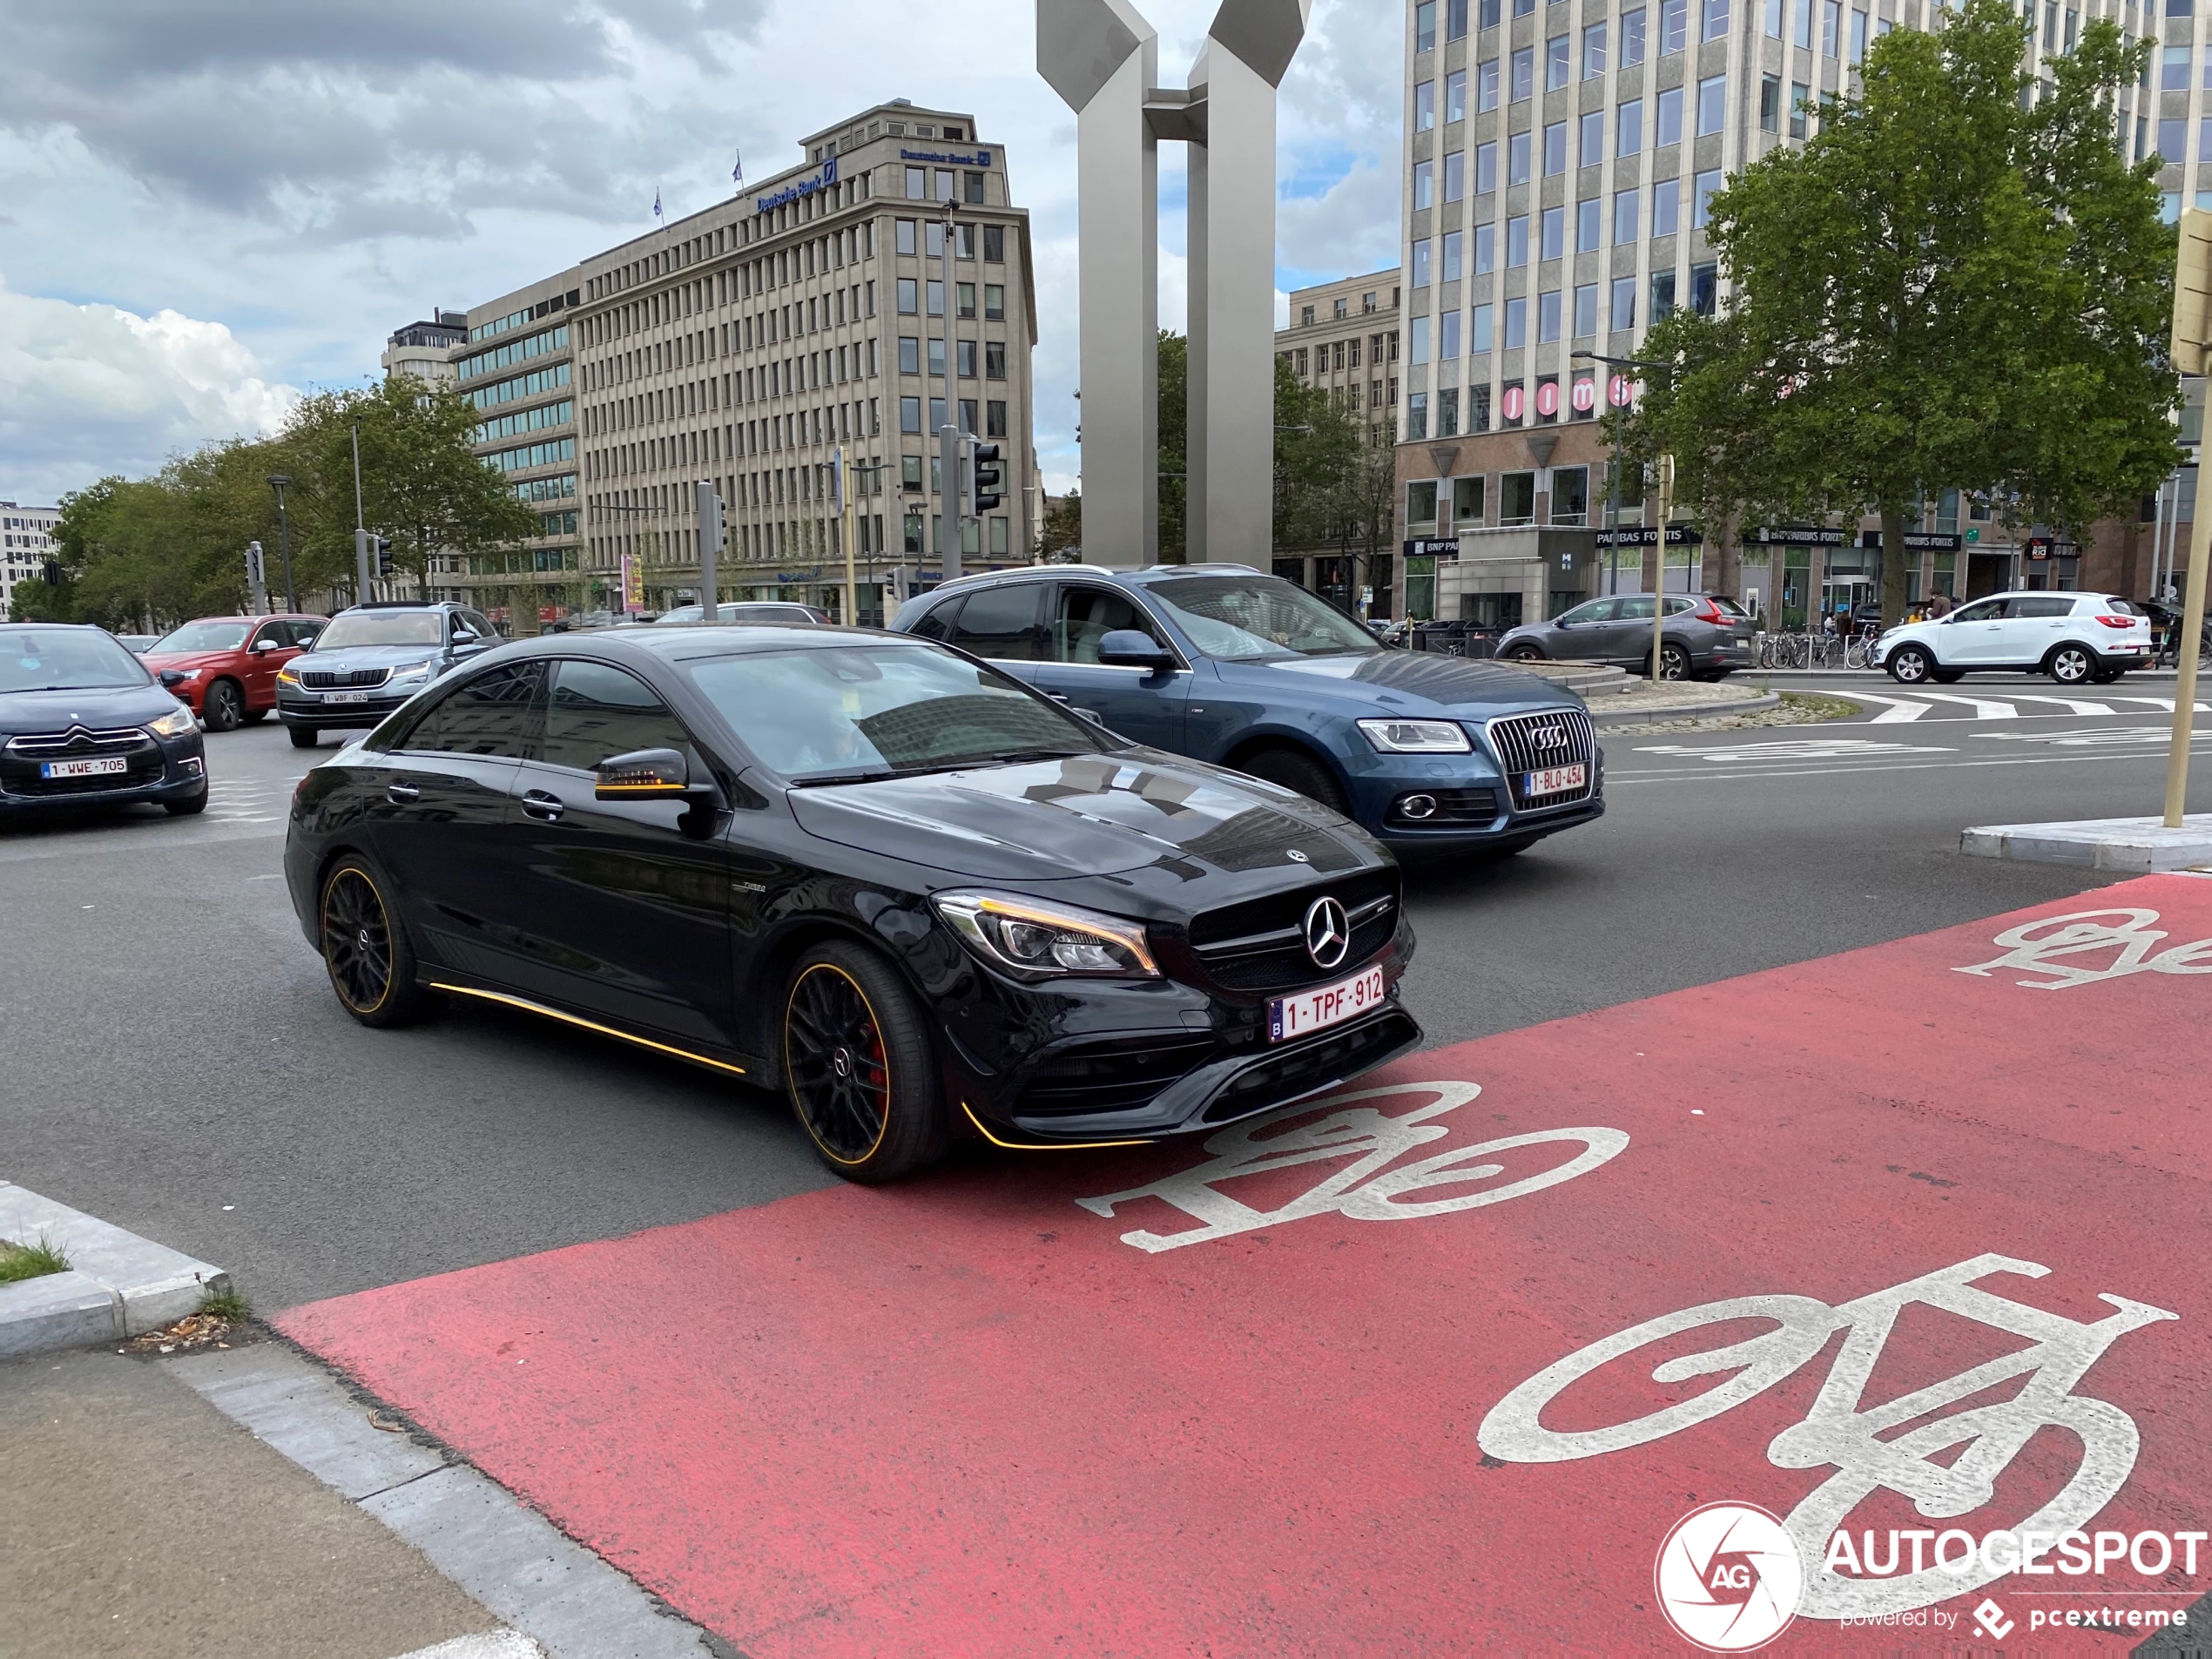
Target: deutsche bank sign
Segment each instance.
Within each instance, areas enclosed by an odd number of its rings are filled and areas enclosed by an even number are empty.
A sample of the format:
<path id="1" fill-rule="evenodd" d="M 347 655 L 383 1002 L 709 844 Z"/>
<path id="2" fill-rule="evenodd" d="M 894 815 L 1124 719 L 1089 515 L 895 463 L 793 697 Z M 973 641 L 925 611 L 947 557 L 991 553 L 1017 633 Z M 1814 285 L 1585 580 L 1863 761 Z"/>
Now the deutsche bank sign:
<path id="1" fill-rule="evenodd" d="M 773 192 L 756 197 L 756 212 L 764 212 L 820 192 L 838 181 L 837 159 L 833 155 L 826 158 L 819 170 L 813 176 L 800 179 Z"/>

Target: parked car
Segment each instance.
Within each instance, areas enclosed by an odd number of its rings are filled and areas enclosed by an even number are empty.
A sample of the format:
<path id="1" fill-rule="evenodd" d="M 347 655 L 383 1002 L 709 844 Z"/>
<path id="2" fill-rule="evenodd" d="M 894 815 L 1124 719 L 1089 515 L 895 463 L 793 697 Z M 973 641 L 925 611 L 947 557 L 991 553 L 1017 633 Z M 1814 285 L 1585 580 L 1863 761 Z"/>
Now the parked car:
<path id="1" fill-rule="evenodd" d="M 1123 739 L 988 665 L 925 641 L 851 628 L 627 629 L 521 643 L 429 688 L 374 732 L 308 772 L 293 797 L 284 866 L 299 919 L 346 1011 L 368 1026 L 400 1024 L 442 994 L 516 1007 L 783 1090 L 825 1163 L 849 1179 L 886 1181 L 922 1167 L 954 1136 L 1012 1147 L 1122 1143 L 1215 1129 L 1322 1089 L 1405 1052 L 1420 1035 L 1397 989 L 1413 948 L 1394 860 L 1356 826 L 1297 795 Z"/>
<path id="2" fill-rule="evenodd" d="M 135 655 L 142 656 L 160 640 L 161 636 L 147 634 L 123 634 L 116 636 L 118 642 Z"/>
<path id="3" fill-rule="evenodd" d="M 1653 598 L 1649 594 L 1599 597 L 1579 604 L 1549 621 L 1524 624 L 1504 634 L 1495 654 L 1511 661 L 1583 661 L 1621 666 L 1649 674 L 1654 618 Z M 1661 650 L 1662 679 L 1717 679 L 1755 663 L 1756 620 L 1735 601 L 1716 596 L 1669 595 Z"/>
<path id="4" fill-rule="evenodd" d="M 722 602 L 716 610 L 718 623 L 751 623 L 830 624 L 833 618 L 818 608 L 796 602 L 779 601 L 751 601 L 747 602 Z M 704 617 L 703 604 L 679 606 L 655 618 L 653 625 L 699 624 Z"/>
<path id="5" fill-rule="evenodd" d="M 2153 624 L 2157 650 L 2168 658 L 2177 660 L 2179 637 L 2186 621 L 2185 608 L 2178 603 L 2153 599 L 2137 602 Z M 2200 657 L 2207 664 L 2212 664 L 2212 611 L 2200 622 Z"/>
<path id="6" fill-rule="evenodd" d="M 1937 619 L 1903 624 L 1881 635 L 1872 659 L 1901 684 L 1952 683 L 1976 669 L 2046 672 L 2061 684 L 2111 683 L 2132 667 L 2148 663 L 2152 654 L 2151 621 L 2141 604 L 2119 596 L 2068 591 L 2013 591 L 1975 600 Z"/>
<path id="7" fill-rule="evenodd" d="M 1319 802 L 1399 850 L 1509 852 L 1602 813 L 1602 764 L 1588 713 L 1573 695 L 1507 664 L 1382 649 L 1358 621 L 1290 583 L 1243 566 L 1210 563 L 1114 571 L 1091 567 L 1040 567 L 965 577 L 908 602 L 892 620 L 893 630 L 948 642 L 1009 672 L 1127 738 L 1251 775 Z"/>
<path id="8" fill-rule="evenodd" d="M 288 614 L 267 617 L 204 617 L 184 624 L 161 637 L 143 653 L 148 666 L 159 675 L 173 672 L 180 678 L 169 685 L 176 696 L 194 710 L 209 732 L 224 732 L 265 718 L 277 705 L 276 680 L 281 668 L 313 643 L 327 623 L 321 616 Z"/>
<path id="9" fill-rule="evenodd" d="M 372 728 L 420 690 L 453 667 L 503 643 L 481 613 L 456 603 L 373 602 L 347 609 L 327 624 L 310 651 L 277 671 L 278 712 L 295 747 L 314 747 L 322 730 Z"/>
<path id="10" fill-rule="evenodd" d="M 90 626 L 44 624 L 0 624 L 0 819 L 60 807 L 159 802 L 172 816 L 199 813 L 208 799 L 203 740 L 192 711 L 148 667 L 104 630 Z"/>

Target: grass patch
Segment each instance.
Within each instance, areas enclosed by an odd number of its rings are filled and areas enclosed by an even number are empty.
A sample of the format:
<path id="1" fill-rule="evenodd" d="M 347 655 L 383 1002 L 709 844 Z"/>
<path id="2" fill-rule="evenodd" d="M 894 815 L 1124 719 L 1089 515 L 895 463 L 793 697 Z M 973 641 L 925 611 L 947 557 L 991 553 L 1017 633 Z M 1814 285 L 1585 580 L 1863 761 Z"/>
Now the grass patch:
<path id="1" fill-rule="evenodd" d="M 198 1312 L 203 1315 L 230 1323 L 240 1323 L 249 1318 L 252 1311 L 249 1299 L 240 1291 L 232 1289 L 219 1292 L 210 1292 L 205 1297 Z"/>
<path id="2" fill-rule="evenodd" d="M 18 1244 L 0 1240 L 0 1283 L 12 1283 L 68 1271 L 69 1264 L 64 1255 L 42 1238 L 33 1244 Z"/>
<path id="3" fill-rule="evenodd" d="M 1849 718 L 1861 711 L 1862 705 L 1844 698 L 1812 693 L 1785 691 L 1781 693 L 1783 708 L 1791 711 L 1799 719 L 1809 722 Z"/>

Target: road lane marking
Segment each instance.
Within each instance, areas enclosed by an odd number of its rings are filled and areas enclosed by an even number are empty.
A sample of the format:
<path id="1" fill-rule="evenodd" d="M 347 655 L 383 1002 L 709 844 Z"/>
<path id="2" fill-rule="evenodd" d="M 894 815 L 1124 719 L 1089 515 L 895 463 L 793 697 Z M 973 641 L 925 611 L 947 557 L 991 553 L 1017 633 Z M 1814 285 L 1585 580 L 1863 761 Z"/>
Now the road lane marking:
<path id="1" fill-rule="evenodd" d="M 1919 719 L 1930 711 L 1932 705 L 1909 698 L 1864 692 L 1854 689 L 1850 695 L 1854 700 L 1887 705 L 1869 724 L 1904 723 Z"/>
<path id="2" fill-rule="evenodd" d="M 2020 710 L 2014 703 L 1979 698 L 1950 693 L 1928 691 L 1919 694 L 1932 700 L 1970 706 L 1975 711 L 1974 718 L 1979 719 L 2015 719 L 2020 718 Z"/>
<path id="3" fill-rule="evenodd" d="M 2083 699 L 2078 699 L 2044 694 L 2018 692 L 2007 694 L 2018 700 L 2059 704 L 2075 715 L 2107 716 L 2115 712 L 2114 709 L 2106 704 Z"/>
<path id="4" fill-rule="evenodd" d="M 2120 761 L 2151 762 L 2161 759 L 2153 751 L 2128 753 L 2087 753 L 1996 759 L 1961 759 L 1946 761 L 1870 761 L 1851 765 L 1805 767 L 1777 767 L 1741 771 L 1703 771 L 1691 768 L 1608 772 L 1606 785 L 1635 782 L 1706 782 L 1732 779 L 1756 779 L 1797 777 L 1857 775 L 1881 772 Z"/>
<path id="5" fill-rule="evenodd" d="M 2054 732 L 2002 732 L 1974 734 L 1985 739 L 2067 746 L 2109 746 L 2134 744 L 2169 744 L 2172 735 L 2170 725 L 2105 728 L 2087 728 Z M 2212 732 L 2200 731 L 2192 733 L 2193 742 L 2212 738 Z"/>
<path id="6" fill-rule="evenodd" d="M 2129 907 L 2080 912 L 2040 919 L 2002 932 L 1992 940 L 2005 954 L 1982 963 L 1956 968 L 1953 972 L 1988 978 L 2000 972 L 2025 972 L 2046 976 L 2040 980 L 2018 979 L 2012 981 L 2021 988 L 2055 990 L 2121 978 L 2139 973 L 2212 974 L 2212 938 L 2173 946 L 2154 954 L 2152 948 L 2171 935 L 2154 927 L 2161 914 L 2150 908 Z M 2060 959 L 2086 957 L 2095 959 L 2087 963 Z"/>
<path id="7" fill-rule="evenodd" d="M 1958 752 L 1940 746 L 1911 745 L 1842 737 L 1746 743 L 1730 746 L 1700 746 L 1676 745 L 1642 745 L 1636 752 L 1678 755 L 1721 763 L 1737 759 L 1748 760 L 1782 760 L 1843 759 L 1908 754 Z"/>

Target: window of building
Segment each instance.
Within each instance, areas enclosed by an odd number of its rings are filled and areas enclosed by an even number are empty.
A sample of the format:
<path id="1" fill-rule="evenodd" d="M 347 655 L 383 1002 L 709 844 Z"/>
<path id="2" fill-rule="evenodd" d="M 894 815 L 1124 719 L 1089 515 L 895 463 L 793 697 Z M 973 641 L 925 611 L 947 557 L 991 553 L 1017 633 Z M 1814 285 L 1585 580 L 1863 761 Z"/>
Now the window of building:
<path id="1" fill-rule="evenodd" d="M 1527 300 L 1525 297 L 1511 297 L 1504 301 L 1504 348 L 1510 350 L 1524 347 L 1527 344 Z"/>
<path id="2" fill-rule="evenodd" d="M 1475 151 L 1475 174 L 1474 189 L 1477 194 L 1484 194 L 1494 191 L 1497 185 L 1497 144 L 1494 141 L 1477 145 Z"/>
<path id="3" fill-rule="evenodd" d="M 1585 28 L 1582 36 L 1582 72 L 1584 78 L 1595 78 L 1602 76 L 1606 69 L 1608 35 L 1608 24 L 1602 20 Z"/>
<path id="4" fill-rule="evenodd" d="M 1562 303 L 1561 291 L 1554 289 L 1544 291 L 1538 295 L 1538 339 L 1540 343 L 1555 342 L 1561 338 Z"/>
<path id="5" fill-rule="evenodd" d="M 1434 81 L 1423 81 L 1414 86 L 1413 128 L 1416 132 L 1432 130 L 1435 122 Z"/>
<path id="6" fill-rule="evenodd" d="M 956 185 L 954 171 L 951 169 L 937 169 L 934 171 L 934 199 L 940 202 L 951 202 L 956 199 L 954 192 Z"/>
<path id="7" fill-rule="evenodd" d="M 1006 380 L 1006 342 L 995 341 L 984 343 L 985 379 L 996 381 Z"/>
<path id="8" fill-rule="evenodd" d="M 908 199 L 925 199 L 927 196 L 927 176 L 925 168 L 908 166 L 904 169 L 904 193 Z"/>
<path id="9" fill-rule="evenodd" d="M 2179 119 L 2161 119 L 2157 124 L 2157 152 L 2168 165 L 2179 165 L 2186 159 L 2186 121 Z"/>
<path id="10" fill-rule="evenodd" d="M 1425 439 L 1428 435 L 1427 422 L 1426 396 L 1425 393 L 1414 392 L 1407 395 L 1407 440 Z M 1431 518 L 1433 515 L 1433 495 L 1431 505 Z"/>
<path id="11" fill-rule="evenodd" d="M 1789 136 L 1801 139 L 1806 136 L 1806 105 L 1810 99 L 1810 89 L 1805 84 L 1793 83 L 1791 89 L 1791 104 L 1788 124 Z"/>
<path id="12" fill-rule="evenodd" d="M 1661 0 L 1661 37 L 1660 53 L 1663 56 L 1683 51 L 1687 44 L 1689 10 L 1689 0 Z"/>
<path id="13" fill-rule="evenodd" d="M 1507 234 L 1506 263 L 1509 268 L 1527 265 L 1530 254 L 1528 216 L 1525 215 L 1509 216 L 1506 222 Z"/>
<path id="14" fill-rule="evenodd" d="M 1495 268 L 1495 226 L 1483 223 L 1474 227 L 1474 233 L 1473 274 L 1480 275 L 1490 273 Z"/>
<path id="15" fill-rule="evenodd" d="M 1840 41 L 1841 10 L 1839 0 L 1821 0 L 1821 51 L 1823 56 L 1832 57 L 1838 56 Z"/>
<path id="16" fill-rule="evenodd" d="M 919 336 L 900 336 L 898 341 L 899 372 L 903 374 L 918 375 L 921 372 L 921 344 Z"/>
<path id="17" fill-rule="evenodd" d="M 1636 283 L 1633 276 L 1615 278 L 1611 283 L 1609 327 L 1612 331 L 1621 333 L 1632 331 L 1635 326 L 1635 307 Z"/>
<path id="18" fill-rule="evenodd" d="M 1759 112 L 1759 125 L 1761 131 L 1777 133 L 1779 130 L 1781 95 L 1781 81 L 1777 76 L 1767 75 L 1762 77 Z"/>
<path id="19" fill-rule="evenodd" d="M 1499 62 L 1494 58 L 1479 64 L 1476 73 L 1476 105 L 1478 112 L 1494 110 L 1499 103 L 1500 87 Z"/>
<path id="20" fill-rule="evenodd" d="M 1535 475 L 1533 470 L 1503 472 L 1500 475 L 1500 524 L 1507 526 L 1527 525 L 1534 523 Z"/>
<path id="21" fill-rule="evenodd" d="M 1678 143 L 1682 136 L 1683 89 L 1678 86 L 1660 91 L 1656 98 L 1655 142 L 1661 148 Z"/>
<path id="22" fill-rule="evenodd" d="M 1454 310 L 1440 314 L 1438 320 L 1439 361 L 1447 363 L 1456 360 L 1460 354 L 1461 314 Z"/>
<path id="23" fill-rule="evenodd" d="M 1854 10 L 1851 15 L 1850 62 L 1854 64 L 1864 64 L 1868 38 L 1868 13 Z"/>
<path id="24" fill-rule="evenodd" d="M 1542 209 L 1540 223 L 1541 257 L 1548 260 L 1561 258 L 1565 253 L 1566 211 L 1564 206 L 1554 206 Z"/>
<path id="25" fill-rule="evenodd" d="M 986 262 L 1004 263 L 1005 226 L 996 225 L 989 225 L 983 227 L 983 256 Z"/>
<path id="26" fill-rule="evenodd" d="M 1778 40 L 1784 36 L 1784 12 L 1786 0 L 1765 0 L 1764 11 L 1764 33 L 1769 37 Z"/>
<path id="27" fill-rule="evenodd" d="M 1525 101 L 1533 96 L 1534 82 L 1534 48 L 1526 47 L 1515 51 L 1511 56 L 1511 99 L 1515 102 Z"/>
<path id="28" fill-rule="evenodd" d="M 1446 106 L 1445 119 L 1447 124 L 1464 120 L 1466 114 L 1467 75 L 1465 70 L 1451 71 L 1446 78 Z"/>
<path id="29" fill-rule="evenodd" d="M 918 434 L 921 432 L 921 399 L 914 396 L 903 396 L 900 399 L 900 430 L 906 434 Z"/>
<path id="30" fill-rule="evenodd" d="M 1690 301 L 1692 309 L 1699 315 L 1710 317 L 1716 314 L 1717 303 L 1717 265 L 1709 262 L 1694 265 L 1690 270 Z"/>
<path id="31" fill-rule="evenodd" d="M 917 280 L 910 278 L 899 278 L 897 281 L 898 313 L 902 315 L 917 315 L 919 297 Z"/>
<path id="32" fill-rule="evenodd" d="M 1651 188 L 1653 196 L 1652 233 L 1655 237 L 1676 233 L 1677 230 L 1679 179 L 1657 181 Z"/>
<path id="33" fill-rule="evenodd" d="M 1410 285 L 1417 290 L 1428 286 L 1431 279 L 1430 263 L 1431 244 L 1430 239 L 1414 239 L 1412 244 Z"/>
<path id="34" fill-rule="evenodd" d="M 1697 84 L 1696 134 L 1702 136 L 1720 132 L 1723 125 L 1726 92 L 1726 76 L 1721 75 L 1702 79 Z"/>
<path id="35" fill-rule="evenodd" d="M 1464 233 L 1457 231 L 1446 233 L 1442 239 L 1442 266 L 1441 280 L 1447 282 L 1458 280 L 1463 276 L 1462 263 Z M 1352 342 L 1356 352 L 1357 341 Z"/>
<path id="36" fill-rule="evenodd" d="M 1594 197 L 1578 202 L 1575 210 L 1575 252 L 1580 253 L 1595 252 L 1602 244 L 1602 199 Z"/>
<path id="37" fill-rule="evenodd" d="M 1512 185 L 1528 183 L 1530 173 L 1532 133 L 1526 132 L 1509 134 L 1507 140 L 1507 183 Z"/>
<path id="38" fill-rule="evenodd" d="M 1794 43 L 1798 48 L 1810 50 L 1811 44 L 1811 17 L 1813 0 L 1789 0 L 1794 7 Z"/>
<path id="39" fill-rule="evenodd" d="M 1635 67 L 1644 62 L 1646 41 L 1646 16 L 1644 9 L 1640 6 L 1622 14 L 1619 65 L 1623 68 Z"/>
<path id="40" fill-rule="evenodd" d="M 958 341 L 956 344 L 956 361 L 959 377 L 964 379 L 977 379 L 977 342 L 970 341 Z"/>
<path id="41" fill-rule="evenodd" d="M 1700 38 L 1705 42 L 1723 37 L 1728 31 L 1730 17 L 1730 0 L 1702 0 Z"/>
<path id="42" fill-rule="evenodd" d="M 1443 437 L 1455 436 L 1459 434 L 1460 394 L 1457 387 L 1441 389 L 1438 395 L 1437 422 L 1437 435 Z"/>
<path id="43" fill-rule="evenodd" d="M 1301 326 L 1309 327 L 1313 326 L 1315 321 L 1315 307 L 1310 305 L 1301 307 Z"/>
<path id="44" fill-rule="evenodd" d="M 1605 112 L 1602 108 L 1585 111 L 1580 117 L 1578 165 L 1588 167 L 1602 162 L 1605 121 Z"/>
<path id="45" fill-rule="evenodd" d="M 1444 170 L 1444 199 L 1447 205 L 1462 199 L 1465 192 L 1465 152 L 1454 151 L 1446 156 Z"/>
<path id="46" fill-rule="evenodd" d="M 984 316 L 986 320 L 1002 320 L 1005 316 L 1005 287 L 1001 284 L 985 284 L 984 288 Z"/>
<path id="47" fill-rule="evenodd" d="M 1671 269 L 1652 272 L 1650 278 L 1650 300 L 1648 320 L 1655 324 L 1670 315 L 1675 307 L 1676 273 Z"/>
<path id="48" fill-rule="evenodd" d="M 1413 207 L 1418 212 L 1433 207 L 1433 165 L 1430 160 L 1424 159 L 1414 162 L 1413 172 Z"/>
<path id="49" fill-rule="evenodd" d="M 1572 55 L 1570 37 L 1564 35 L 1549 37 L 1546 44 L 1546 91 L 1557 91 L 1567 85 L 1572 78 Z"/>
<path id="50" fill-rule="evenodd" d="M 1568 165 L 1568 125 L 1562 121 L 1547 125 L 1543 132 L 1543 171 L 1546 177 L 1564 173 Z"/>
<path id="51" fill-rule="evenodd" d="M 979 171 L 967 171 L 962 175 L 962 199 L 968 204 L 981 205 L 986 201 L 985 173 Z"/>
<path id="52" fill-rule="evenodd" d="M 1435 47 L 1436 7 L 1433 0 L 1421 0 L 1414 8 L 1414 24 L 1415 49 L 1417 53 L 1432 51 Z"/>
<path id="53" fill-rule="evenodd" d="M 1457 40 L 1464 37 L 1467 34 L 1469 9 L 1467 0 L 1448 0 L 1447 7 L 1447 40 Z"/>
<path id="54" fill-rule="evenodd" d="M 1474 307 L 1470 314 L 1468 341 L 1468 351 L 1471 355 L 1487 354 L 1493 348 L 1494 309 L 1492 304 L 1485 303 Z"/>
<path id="55" fill-rule="evenodd" d="M 1616 192 L 1615 196 L 1613 241 L 1617 245 L 1631 244 L 1638 240 L 1640 224 L 1640 191 L 1634 189 Z"/>
<path id="56" fill-rule="evenodd" d="M 1642 150 L 1643 101 L 1640 98 L 1624 101 L 1617 108 L 1615 153 L 1618 158 L 1638 154 Z"/>
<path id="57" fill-rule="evenodd" d="M 1692 228 L 1704 228 L 1710 221 L 1710 198 L 1722 187 L 1723 175 L 1719 169 L 1697 173 L 1693 183 Z"/>

